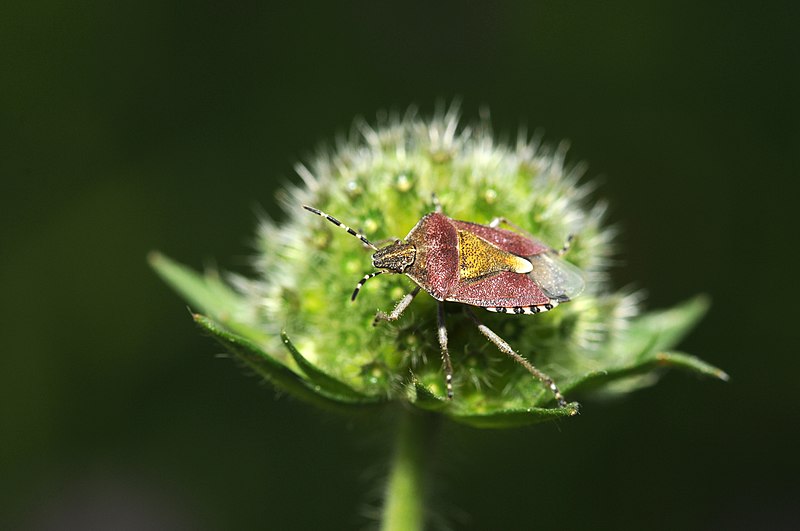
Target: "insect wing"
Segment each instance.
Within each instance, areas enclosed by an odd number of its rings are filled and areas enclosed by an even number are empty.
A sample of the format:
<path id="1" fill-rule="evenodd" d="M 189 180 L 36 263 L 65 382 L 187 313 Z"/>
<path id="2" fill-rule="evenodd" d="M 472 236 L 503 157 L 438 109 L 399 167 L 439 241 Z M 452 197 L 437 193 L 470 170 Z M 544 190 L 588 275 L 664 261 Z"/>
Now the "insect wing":
<path id="1" fill-rule="evenodd" d="M 583 291 L 585 284 L 582 272 L 575 266 L 556 257 L 549 253 L 543 253 L 528 258 L 533 267 L 529 275 L 532 279 L 548 297 L 563 302 L 577 296 Z"/>

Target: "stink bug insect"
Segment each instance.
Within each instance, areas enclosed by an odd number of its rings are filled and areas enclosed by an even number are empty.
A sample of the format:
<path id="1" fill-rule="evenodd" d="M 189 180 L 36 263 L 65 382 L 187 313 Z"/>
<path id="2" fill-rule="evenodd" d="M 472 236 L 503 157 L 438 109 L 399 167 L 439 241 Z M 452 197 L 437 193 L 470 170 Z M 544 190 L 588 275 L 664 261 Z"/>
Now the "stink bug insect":
<path id="1" fill-rule="evenodd" d="M 476 306 L 498 313 L 533 314 L 548 311 L 578 295 L 585 285 L 579 269 L 557 258 L 568 249 L 569 241 L 558 251 L 544 244 L 503 218 L 496 218 L 488 225 L 484 225 L 451 219 L 442 213 L 440 205 L 436 201 L 436 210 L 422 217 L 403 240 L 397 240 L 379 249 L 362 235 L 333 217 L 315 208 L 303 205 L 305 209 L 326 219 L 355 237 L 374 250 L 371 263 L 378 271 L 367 274 L 358 282 L 351 298 L 355 300 L 360 290 L 369 279 L 382 274 L 406 274 L 417 286 L 399 301 L 391 313 L 378 312 L 373 323 L 397 320 L 420 291 L 424 290 L 438 301 L 438 336 L 445 373 L 447 399 L 453 399 L 453 371 L 447 345 L 448 341 L 445 321 L 444 302 L 455 302 L 465 304 L 464 310 L 482 333 L 504 353 L 516 361 L 551 390 L 560 407 L 567 403 L 552 378 L 534 366 L 479 320 L 468 306 Z M 499 228 L 502 223 L 516 230 Z"/>

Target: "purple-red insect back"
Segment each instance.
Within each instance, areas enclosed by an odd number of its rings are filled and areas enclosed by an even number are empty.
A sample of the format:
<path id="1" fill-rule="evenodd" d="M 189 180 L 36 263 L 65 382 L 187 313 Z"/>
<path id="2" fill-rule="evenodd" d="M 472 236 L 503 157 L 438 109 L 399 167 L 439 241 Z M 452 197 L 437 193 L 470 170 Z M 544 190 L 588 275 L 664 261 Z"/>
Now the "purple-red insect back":
<path id="1" fill-rule="evenodd" d="M 378 271 L 367 274 L 359 281 L 352 296 L 353 301 L 367 280 L 381 274 L 405 274 L 418 286 L 399 301 L 390 315 L 379 311 L 374 322 L 397 320 L 419 292 L 423 289 L 438 301 L 438 335 L 445 372 L 447 397 L 453 398 L 453 373 L 447 345 L 447 334 L 444 318 L 444 302 L 456 302 L 501 313 L 532 314 L 548 311 L 580 294 L 584 286 L 583 276 L 578 269 L 559 258 L 568 248 L 568 244 L 558 251 L 537 240 L 503 218 L 497 218 L 487 225 L 455 220 L 444 215 L 437 203 L 437 210 L 422 217 L 406 237 L 379 249 L 365 237 L 333 217 L 315 208 L 303 205 L 306 210 L 323 217 L 359 239 L 374 250 L 372 264 Z M 551 390 L 560 407 L 567 403 L 553 380 L 512 349 L 505 341 L 483 324 L 466 305 L 464 310 L 480 331 L 502 351 L 519 363 Z M 499 228 L 502 223 L 516 230 Z"/>

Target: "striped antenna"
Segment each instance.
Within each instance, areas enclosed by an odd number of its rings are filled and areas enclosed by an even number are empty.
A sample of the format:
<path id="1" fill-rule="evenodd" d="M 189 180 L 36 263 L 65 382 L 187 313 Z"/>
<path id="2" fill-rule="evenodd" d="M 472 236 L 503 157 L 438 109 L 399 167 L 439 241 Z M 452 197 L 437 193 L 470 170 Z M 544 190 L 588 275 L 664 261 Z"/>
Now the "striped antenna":
<path id="1" fill-rule="evenodd" d="M 306 205 L 302 205 L 304 209 L 305 209 L 326 219 L 335 225 L 343 229 L 350 234 L 360 239 L 365 244 L 374 250 L 378 251 L 378 248 L 370 242 L 367 238 L 328 214 L 317 209 Z M 366 281 L 366 277 L 362 282 L 362 284 Z"/>
<path id="2" fill-rule="evenodd" d="M 371 273 L 364 276 L 358 283 L 351 297 L 351 301 L 355 301 L 356 298 L 364 284 L 370 279 L 374 277 L 388 272 L 384 271 L 376 271 L 378 272 Z"/>

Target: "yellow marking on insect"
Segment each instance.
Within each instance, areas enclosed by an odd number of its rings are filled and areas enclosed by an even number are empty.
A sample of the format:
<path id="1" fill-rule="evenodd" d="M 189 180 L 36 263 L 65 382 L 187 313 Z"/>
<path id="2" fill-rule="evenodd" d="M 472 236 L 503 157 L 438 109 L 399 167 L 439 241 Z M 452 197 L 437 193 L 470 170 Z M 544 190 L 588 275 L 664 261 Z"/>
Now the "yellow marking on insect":
<path id="1" fill-rule="evenodd" d="M 523 274 L 531 272 L 533 268 L 532 264 L 526 259 L 502 250 L 471 232 L 458 230 L 460 262 L 459 267 L 459 275 L 462 280 L 475 280 L 502 271 L 509 271 Z"/>

